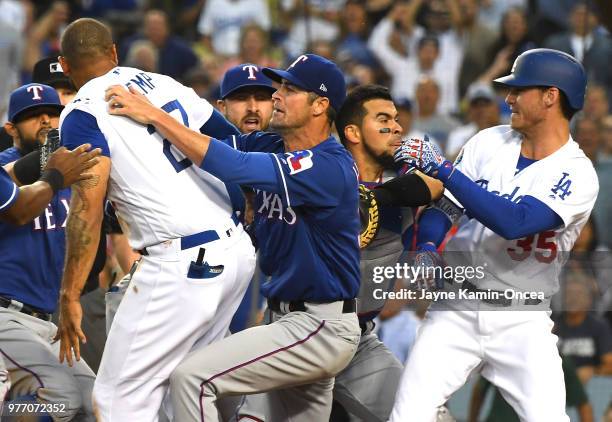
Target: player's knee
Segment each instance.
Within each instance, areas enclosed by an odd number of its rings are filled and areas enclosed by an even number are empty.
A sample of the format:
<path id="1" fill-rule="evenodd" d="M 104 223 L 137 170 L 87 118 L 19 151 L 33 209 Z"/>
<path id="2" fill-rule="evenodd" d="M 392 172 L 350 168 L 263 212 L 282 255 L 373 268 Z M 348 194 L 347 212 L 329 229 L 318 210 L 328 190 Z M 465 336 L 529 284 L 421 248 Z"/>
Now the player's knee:
<path id="1" fill-rule="evenodd" d="M 75 378 L 68 374 L 63 372 L 59 372 L 49 379 L 44 381 L 44 387 L 39 388 L 36 393 L 38 400 L 44 403 L 56 403 L 61 405 L 60 411 L 56 414 L 50 414 L 57 421 L 71 421 L 79 412 L 83 413 L 82 409 L 83 405 L 82 394 Z"/>
<path id="2" fill-rule="evenodd" d="M 196 377 L 193 370 L 187 365 L 179 365 L 172 373 L 170 376 L 170 385 L 172 391 L 190 390 L 194 388 L 199 388 L 198 378 L 201 383 L 201 378 Z"/>

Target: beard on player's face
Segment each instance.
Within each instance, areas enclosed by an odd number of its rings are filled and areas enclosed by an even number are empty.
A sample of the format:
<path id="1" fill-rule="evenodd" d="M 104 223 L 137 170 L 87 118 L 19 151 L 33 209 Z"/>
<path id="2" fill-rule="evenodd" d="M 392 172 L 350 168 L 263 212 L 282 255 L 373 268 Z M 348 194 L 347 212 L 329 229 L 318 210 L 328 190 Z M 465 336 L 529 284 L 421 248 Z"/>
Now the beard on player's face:
<path id="1" fill-rule="evenodd" d="M 367 142 L 363 142 L 364 149 L 371 158 L 385 170 L 394 169 L 396 165 L 392 154 L 385 150 L 381 151 L 375 151 Z"/>
<path id="2" fill-rule="evenodd" d="M 20 146 L 19 148 L 23 155 L 25 155 L 33 151 L 40 149 L 40 146 L 45 142 L 47 134 L 52 127 L 46 126 L 36 131 L 36 133 L 32 134 L 20 129 L 19 127 L 16 127 L 18 133 Z"/>

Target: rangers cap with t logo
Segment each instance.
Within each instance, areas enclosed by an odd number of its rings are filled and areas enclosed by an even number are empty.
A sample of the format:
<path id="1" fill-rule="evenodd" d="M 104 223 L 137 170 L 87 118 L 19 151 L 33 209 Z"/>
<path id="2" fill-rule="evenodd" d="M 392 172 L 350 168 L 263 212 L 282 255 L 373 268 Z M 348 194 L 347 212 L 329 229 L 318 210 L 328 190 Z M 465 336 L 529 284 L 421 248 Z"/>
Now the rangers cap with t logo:
<path id="1" fill-rule="evenodd" d="M 13 91 L 10 96 L 8 114 L 8 119 L 11 123 L 15 123 L 21 113 L 36 107 L 44 106 L 56 108 L 59 116 L 63 108 L 56 90 L 50 86 L 42 84 L 32 83 L 20 87 Z"/>
<path id="2" fill-rule="evenodd" d="M 231 68 L 226 72 L 221 82 L 220 91 L 220 95 L 221 99 L 224 99 L 231 94 L 240 89 L 246 87 L 262 87 L 267 88 L 272 92 L 275 90 L 270 79 L 261 72 L 262 68 L 256 65 L 249 63 L 244 63 Z"/>
<path id="3" fill-rule="evenodd" d="M 305 90 L 313 92 L 322 97 L 327 97 L 334 110 L 338 111 L 344 102 L 346 95 L 346 85 L 344 75 L 335 63 L 318 55 L 310 54 L 306 54 L 298 57 L 294 61 L 286 70 L 267 68 L 263 68 L 263 73 L 275 82 L 280 82 L 284 79 L 296 86 Z"/>

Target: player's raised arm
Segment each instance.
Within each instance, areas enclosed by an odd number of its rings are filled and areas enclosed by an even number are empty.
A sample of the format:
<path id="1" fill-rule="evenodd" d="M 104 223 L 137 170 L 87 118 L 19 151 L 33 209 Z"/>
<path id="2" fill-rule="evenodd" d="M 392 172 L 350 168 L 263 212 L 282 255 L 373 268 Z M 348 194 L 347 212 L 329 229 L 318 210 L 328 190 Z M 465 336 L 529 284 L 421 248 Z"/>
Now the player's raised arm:
<path id="1" fill-rule="evenodd" d="M 211 137 L 194 131 L 180 123 L 167 113 L 150 103 L 146 97 L 131 86 L 127 89 L 122 86 L 114 85 L 106 89 L 105 98 L 109 104 L 109 113 L 113 115 L 126 116 L 140 123 L 147 125 L 154 125 L 158 131 L 193 162 L 199 165 L 206 155 Z"/>

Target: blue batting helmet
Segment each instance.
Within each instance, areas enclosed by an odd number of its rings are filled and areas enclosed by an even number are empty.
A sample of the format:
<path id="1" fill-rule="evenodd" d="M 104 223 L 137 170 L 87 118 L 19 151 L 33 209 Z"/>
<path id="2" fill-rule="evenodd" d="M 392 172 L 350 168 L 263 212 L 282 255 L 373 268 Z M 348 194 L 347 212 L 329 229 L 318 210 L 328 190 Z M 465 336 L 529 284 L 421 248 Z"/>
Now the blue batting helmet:
<path id="1" fill-rule="evenodd" d="M 572 109 L 579 110 L 583 108 L 587 80 L 584 68 L 574 57 L 566 53 L 551 49 L 539 48 L 526 51 L 517 57 L 512 67 L 511 74 L 494 80 L 494 82 L 507 86 L 514 87 L 546 86 L 557 88 L 565 94 Z"/>

